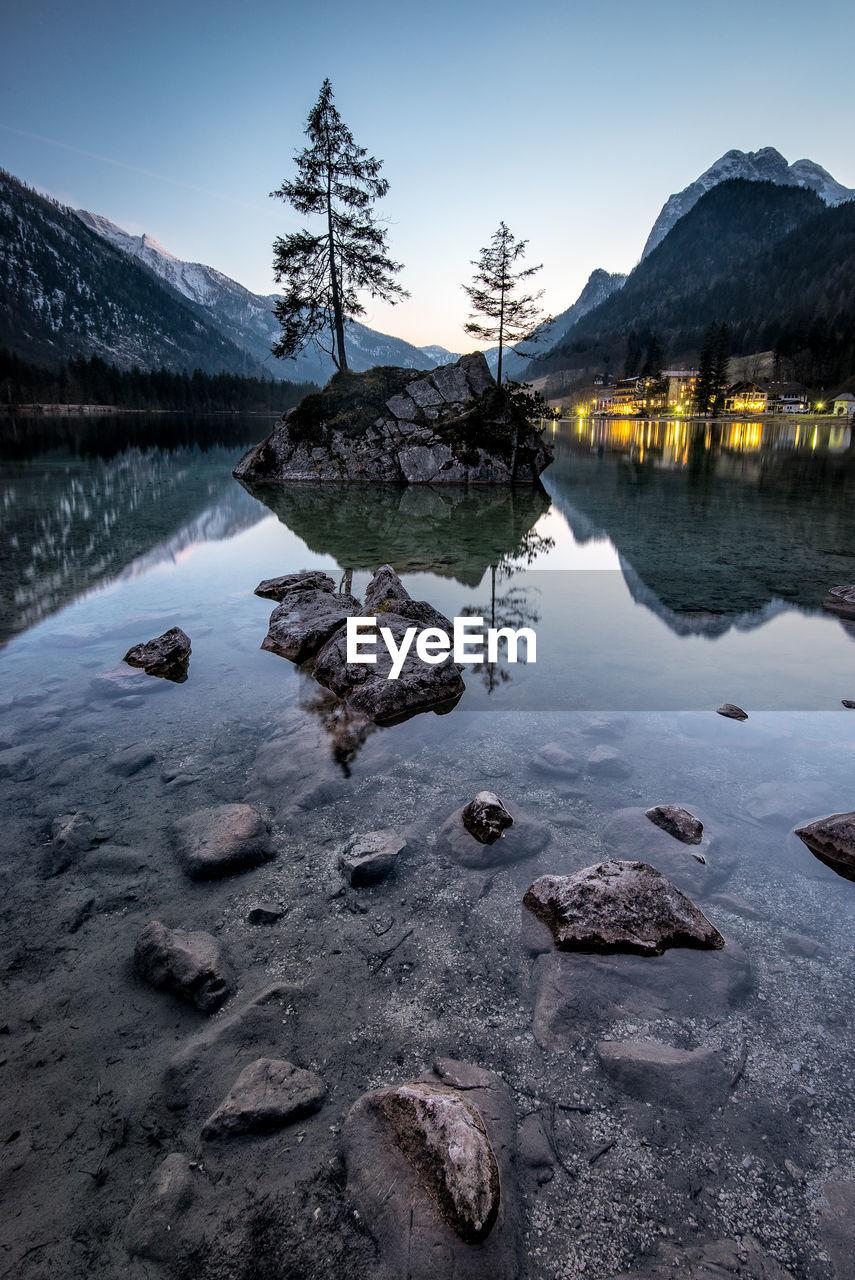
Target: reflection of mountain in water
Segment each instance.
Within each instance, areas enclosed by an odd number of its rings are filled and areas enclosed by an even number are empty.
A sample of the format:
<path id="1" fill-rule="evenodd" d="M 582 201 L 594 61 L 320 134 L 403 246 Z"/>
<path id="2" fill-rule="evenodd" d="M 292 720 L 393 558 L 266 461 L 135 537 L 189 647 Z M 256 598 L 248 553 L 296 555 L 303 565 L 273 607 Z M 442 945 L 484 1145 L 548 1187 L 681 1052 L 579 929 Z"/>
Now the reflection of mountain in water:
<path id="1" fill-rule="evenodd" d="M 760 625 L 787 606 L 816 609 L 830 584 L 855 580 L 855 464 L 840 457 L 775 449 L 727 453 L 702 425 L 685 446 L 683 465 L 663 464 L 654 450 L 644 455 L 610 453 L 607 438 L 595 454 L 575 427 L 556 435 L 556 458 L 543 480 L 579 542 L 607 536 L 616 547 L 631 594 L 658 614 L 679 634 L 719 635 L 731 629 Z"/>
<path id="2" fill-rule="evenodd" d="M 424 486 L 407 487 L 322 485 L 302 482 L 281 488 L 263 487 L 249 490 L 316 553 L 330 555 L 344 568 L 373 570 L 381 563 L 390 563 L 399 572 L 428 572 L 451 578 L 467 586 L 477 586 L 489 566 L 520 553 L 527 534 L 549 507 L 549 499 L 543 489 L 469 489 L 444 486 L 441 491 Z"/>
<path id="3" fill-rule="evenodd" d="M 5 641 L 93 588 L 124 574 L 131 574 L 173 557 L 192 543 L 227 537 L 258 522 L 266 512 L 230 478 L 236 450 L 221 447 L 202 452 L 197 449 L 131 449 L 106 459 L 82 459 L 64 454 L 50 454 L 25 462 L 5 465 L 0 486 L 0 501 L 3 510 L 0 594 L 3 604 L 0 641 Z"/>

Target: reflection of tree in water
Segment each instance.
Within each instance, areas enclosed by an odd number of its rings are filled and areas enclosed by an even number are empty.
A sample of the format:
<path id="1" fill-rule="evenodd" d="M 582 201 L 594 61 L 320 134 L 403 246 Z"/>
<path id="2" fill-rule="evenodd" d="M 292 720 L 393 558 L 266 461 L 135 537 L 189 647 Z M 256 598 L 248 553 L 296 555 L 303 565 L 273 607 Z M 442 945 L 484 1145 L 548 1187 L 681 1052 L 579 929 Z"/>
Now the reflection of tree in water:
<path id="1" fill-rule="evenodd" d="M 332 692 L 317 684 L 311 676 L 306 675 L 301 683 L 300 707 L 315 717 L 330 739 L 332 759 L 341 767 L 345 777 L 349 777 L 352 765 L 365 741 L 381 727 L 354 711 Z"/>
<path id="2" fill-rule="evenodd" d="M 555 547 L 554 539 L 530 530 L 523 539 L 514 556 L 503 557 L 494 565 L 490 566 L 491 594 L 489 606 L 470 606 L 462 610 L 462 616 L 485 617 L 490 628 L 508 627 L 514 630 L 527 626 L 532 627 L 541 619 L 529 597 L 530 592 L 539 592 L 538 587 L 512 586 L 500 594 L 498 588 L 504 580 L 510 581 L 520 568 L 531 566 L 537 558 Z M 498 648 L 498 662 L 484 662 L 480 668 L 481 681 L 490 695 L 502 684 L 510 681 L 511 675 L 508 669 L 508 646 Z M 517 660 L 526 662 L 521 645 Z"/>

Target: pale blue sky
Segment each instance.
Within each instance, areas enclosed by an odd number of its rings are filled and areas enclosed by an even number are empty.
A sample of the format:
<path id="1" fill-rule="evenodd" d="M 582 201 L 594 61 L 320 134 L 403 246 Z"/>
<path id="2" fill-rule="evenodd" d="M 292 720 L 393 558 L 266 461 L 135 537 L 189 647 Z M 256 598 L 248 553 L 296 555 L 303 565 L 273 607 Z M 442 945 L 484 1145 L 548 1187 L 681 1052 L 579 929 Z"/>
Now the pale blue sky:
<path id="1" fill-rule="evenodd" d="M 465 349 L 466 301 L 459 284 L 470 275 L 469 263 L 503 218 L 517 235 L 529 238 L 531 261 L 544 261 L 545 304 L 555 313 L 570 305 L 594 266 L 626 271 L 636 262 L 659 207 L 726 150 L 776 146 L 790 161 L 809 156 L 855 188 L 855 95 L 848 60 L 855 33 L 855 5 L 828 0 L 809 6 L 771 0 L 636 3 L 475 0 L 417 6 L 398 0 L 313 4 L 162 0 L 138 4 L 37 0 L 2 18 L 3 77 L 0 81 L 0 165 L 64 201 L 102 214 L 135 233 L 145 230 L 180 257 L 209 263 L 258 292 L 271 290 L 272 237 L 299 224 L 294 214 L 267 194 L 292 172 L 291 156 L 303 144 L 302 127 L 324 76 L 331 77 L 339 109 L 361 143 L 382 159 L 392 189 L 381 207 L 412 299 L 394 309 L 368 301 L 368 324 L 415 341 Z"/>

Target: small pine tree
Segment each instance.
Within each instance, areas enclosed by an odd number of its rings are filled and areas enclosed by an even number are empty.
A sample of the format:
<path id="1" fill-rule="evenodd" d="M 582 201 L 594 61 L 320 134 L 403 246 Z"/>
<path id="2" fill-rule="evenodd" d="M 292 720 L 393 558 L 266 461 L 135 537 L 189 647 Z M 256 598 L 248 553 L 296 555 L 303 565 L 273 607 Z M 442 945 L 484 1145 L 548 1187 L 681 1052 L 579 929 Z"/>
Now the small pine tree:
<path id="1" fill-rule="evenodd" d="M 476 269 L 472 284 L 462 286 L 469 298 L 473 309 L 469 320 L 463 327 L 466 333 L 482 340 L 498 342 L 497 384 L 502 385 L 503 348 L 524 341 L 534 341 L 534 330 L 541 325 L 551 323 L 551 317 L 544 317 L 538 303 L 543 294 L 542 290 L 535 294 L 515 294 L 520 282 L 531 277 L 542 268 L 542 263 L 516 272 L 513 267 L 524 255 L 528 240 L 517 240 L 502 220 L 490 243 L 480 250 L 479 258 L 471 263 Z M 486 324 L 477 319 L 479 315 L 488 318 Z"/>
<path id="2" fill-rule="evenodd" d="M 347 370 L 344 320 L 365 313 L 358 296 L 361 290 L 393 304 L 410 295 L 393 280 L 401 266 L 386 255 L 385 230 L 379 226 L 369 206 L 388 192 L 388 181 L 380 176 L 382 162 L 368 155 L 366 149 L 357 145 L 334 104 L 331 83 L 325 78 L 318 99 L 309 116 L 305 132 L 311 144 L 294 157 L 298 176 L 270 194 L 287 202 L 299 213 L 317 215 L 323 220 L 317 234 L 305 229 L 274 240 L 274 272 L 277 283 L 285 283 L 285 293 L 273 309 L 282 326 L 282 336 L 272 349 L 274 356 L 294 358 L 312 339 L 331 356 L 338 370 Z M 327 331 L 332 343 L 327 348 L 318 340 Z"/>

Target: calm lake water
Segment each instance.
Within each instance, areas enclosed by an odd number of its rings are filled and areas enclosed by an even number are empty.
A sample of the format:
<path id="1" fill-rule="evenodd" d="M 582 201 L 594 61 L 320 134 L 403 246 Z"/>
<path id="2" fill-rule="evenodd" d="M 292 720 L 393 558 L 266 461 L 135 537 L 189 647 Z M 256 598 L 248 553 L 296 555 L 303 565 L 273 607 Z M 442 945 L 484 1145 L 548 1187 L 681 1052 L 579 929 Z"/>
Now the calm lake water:
<path id="1" fill-rule="evenodd" d="M 7 424 L 1 448 L 0 675 L 4 1007 L 0 1019 L 5 1149 L 0 1274 L 12 1276 L 366 1276 L 375 1263 L 371 1243 L 346 1211 L 337 1133 L 349 1106 L 370 1087 L 407 1081 L 445 1055 L 498 1071 L 511 1090 L 519 1120 L 520 1275 L 533 1280 L 691 1275 L 838 1280 L 850 1277 L 855 1169 L 853 1050 L 855 886 L 812 858 L 792 828 L 855 805 L 855 689 L 855 628 L 820 609 L 827 587 L 855 580 L 855 451 L 844 429 L 573 420 L 554 426 L 555 457 L 540 493 L 296 486 L 250 494 L 230 476 L 238 456 L 270 428 L 262 421 L 132 418 Z M 272 604 L 252 595 L 260 579 L 311 567 L 351 574 L 357 595 L 382 562 L 396 567 L 412 595 L 444 611 L 537 629 L 537 663 L 466 669 L 466 692 L 455 710 L 383 729 L 354 722 L 335 699 L 287 661 L 260 649 Z M 659 960 L 557 956 L 520 930 L 522 893 L 539 874 L 569 872 L 613 856 L 652 860 L 701 906 L 728 941 L 723 953 L 671 952 Z M 329 1088 L 325 1107 L 295 1128 L 215 1149 L 198 1131 L 245 1063 L 266 1053 L 318 1071 Z M 135 936 L 153 919 L 218 934 L 233 956 L 239 991 L 212 1020 L 137 981 L 131 968 Z M 272 824 L 278 859 L 244 876 L 205 885 L 186 881 L 173 859 L 170 827 L 182 814 L 226 801 L 255 804 Z M 436 837 L 446 817 L 484 787 L 525 810 L 548 830 L 549 846 L 528 861 L 477 872 L 453 863 Z M 678 1106 L 622 1090 L 602 1071 L 596 1045 L 610 1039 L 714 1050 L 715 1078 Z M 129 1254 L 127 1216 L 169 1154 L 192 1161 L 194 1186 L 174 1235 Z M 370 890 L 343 890 L 336 857 L 348 836 L 390 826 L 408 837 L 393 878 Z M 123 652 L 178 624 L 193 644 L 187 683 L 174 685 L 123 666 Z M 705 822 L 704 865 L 642 817 L 658 803 L 682 803 Z M 275 1048 L 241 1030 L 242 1009 L 273 982 L 290 991 Z M 53 875 L 51 833 L 67 814 L 89 815 L 94 837 L 69 867 Z M 194 1062 L 189 1102 L 173 1105 L 169 1083 L 189 1053 Z M 579 761 L 576 773 L 550 771 L 538 751 L 556 742 Z M 264 901 L 283 910 L 275 926 L 248 925 L 248 910 Z M 749 711 L 744 724 L 714 714 L 725 700 Z"/>

